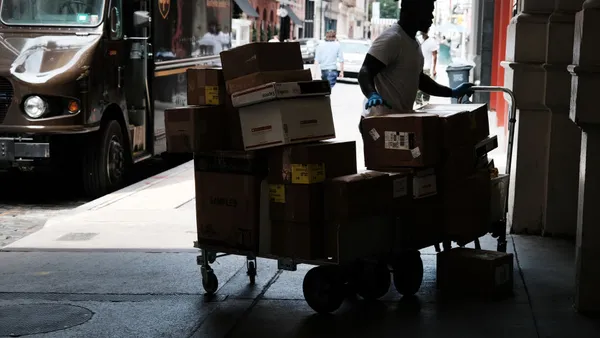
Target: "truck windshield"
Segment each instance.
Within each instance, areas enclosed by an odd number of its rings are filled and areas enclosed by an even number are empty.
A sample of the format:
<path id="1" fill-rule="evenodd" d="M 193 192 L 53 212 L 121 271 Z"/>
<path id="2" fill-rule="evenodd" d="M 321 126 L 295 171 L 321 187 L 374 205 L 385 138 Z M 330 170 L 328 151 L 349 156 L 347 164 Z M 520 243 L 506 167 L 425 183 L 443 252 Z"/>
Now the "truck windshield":
<path id="1" fill-rule="evenodd" d="M 0 17 L 5 24 L 12 25 L 41 25 L 64 26 L 97 26 L 102 20 L 104 4 L 105 0 L 3 0 L 1 6 L 1 12 Z"/>

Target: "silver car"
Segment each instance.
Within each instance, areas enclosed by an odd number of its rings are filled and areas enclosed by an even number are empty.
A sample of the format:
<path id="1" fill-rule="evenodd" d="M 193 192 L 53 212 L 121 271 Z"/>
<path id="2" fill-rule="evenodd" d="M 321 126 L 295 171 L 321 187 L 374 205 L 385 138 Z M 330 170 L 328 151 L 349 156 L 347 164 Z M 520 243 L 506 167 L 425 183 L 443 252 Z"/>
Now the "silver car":
<path id="1" fill-rule="evenodd" d="M 358 40 L 346 39 L 344 40 L 340 40 L 341 49 L 343 54 L 344 62 L 344 78 L 358 78 L 358 74 L 363 63 L 366 57 L 366 55 L 371 45 L 371 42 L 367 40 Z M 338 70 L 340 70 L 340 66 L 338 63 Z"/>
<path id="2" fill-rule="evenodd" d="M 314 39 L 298 39 L 300 40 L 296 40 L 300 43 L 300 47 L 304 63 L 313 63 L 314 61 L 315 54 L 316 48 L 318 44 L 318 40 Z"/>

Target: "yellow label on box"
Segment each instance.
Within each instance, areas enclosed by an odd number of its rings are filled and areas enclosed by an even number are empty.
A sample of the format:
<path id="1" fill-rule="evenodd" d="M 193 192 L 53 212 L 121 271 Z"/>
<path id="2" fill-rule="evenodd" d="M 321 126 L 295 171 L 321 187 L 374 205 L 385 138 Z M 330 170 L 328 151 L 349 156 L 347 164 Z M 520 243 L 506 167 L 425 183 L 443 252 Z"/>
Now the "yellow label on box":
<path id="1" fill-rule="evenodd" d="M 205 100 L 207 105 L 218 105 L 220 104 L 219 93 L 219 87 L 217 86 L 206 86 L 205 89 Z"/>
<path id="2" fill-rule="evenodd" d="M 319 183 L 325 181 L 325 168 L 324 164 L 311 164 L 307 165 L 299 164 L 292 164 L 292 184 L 310 184 Z"/>
<path id="3" fill-rule="evenodd" d="M 278 203 L 285 203 L 285 186 L 283 185 L 269 185 L 269 197 L 271 202 Z"/>

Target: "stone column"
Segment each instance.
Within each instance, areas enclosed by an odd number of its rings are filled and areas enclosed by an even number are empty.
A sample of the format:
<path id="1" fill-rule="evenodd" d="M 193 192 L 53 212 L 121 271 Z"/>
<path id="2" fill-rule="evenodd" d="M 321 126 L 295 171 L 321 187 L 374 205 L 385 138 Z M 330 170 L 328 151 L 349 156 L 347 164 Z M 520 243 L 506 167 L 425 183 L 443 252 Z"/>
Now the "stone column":
<path id="1" fill-rule="evenodd" d="M 572 77 L 570 118 L 582 128 L 581 154 L 580 163 L 578 213 L 577 221 L 576 262 L 576 286 L 575 307 L 580 312 L 587 313 L 591 312 L 596 313 L 600 312 L 600 248 L 600 188 L 600 112 L 598 106 L 598 88 L 600 88 L 600 30 L 600 0 L 587 0 L 576 17 L 573 57 L 573 65 L 569 66 Z"/>
<path id="2" fill-rule="evenodd" d="M 506 61 L 501 64 L 505 69 L 505 86 L 512 89 L 515 95 L 518 110 L 514 149 L 512 163 L 509 203 L 508 224 L 515 233 L 542 234 L 546 210 L 546 179 L 548 172 L 548 143 L 551 125 L 551 114 L 544 104 L 545 88 L 545 71 L 543 67 L 546 61 L 547 31 L 548 18 L 554 9 L 554 2 L 546 0 L 521 0 L 520 4 L 521 12 L 511 20 L 508 31 Z"/>
<path id="3" fill-rule="evenodd" d="M 546 185 L 547 189 L 543 235 L 560 235 L 575 236 L 576 232 L 578 186 L 579 172 L 579 150 L 581 142 L 581 129 L 569 119 L 571 76 L 567 68 L 573 58 L 572 49 L 564 47 L 573 45 L 576 13 L 581 10 L 584 0 L 555 0 L 555 10 L 549 18 L 547 32 L 546 63 L 544 67 L 546 71 L 545 106 L 551 111 L 551 118 L 549 146 L 548 171 Z"/>

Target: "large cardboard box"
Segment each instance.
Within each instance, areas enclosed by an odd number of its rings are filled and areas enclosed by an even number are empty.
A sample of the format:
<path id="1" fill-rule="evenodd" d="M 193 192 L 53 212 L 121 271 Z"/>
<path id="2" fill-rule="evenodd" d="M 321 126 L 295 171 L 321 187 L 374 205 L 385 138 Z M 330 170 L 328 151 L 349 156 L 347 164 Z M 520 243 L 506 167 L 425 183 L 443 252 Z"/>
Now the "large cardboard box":
<path id="1" fill-rule="evenodd" d="M 354 174 L 357 172 L 356 147 L 356 141 L 322 141 L 318 142 L 308 143 L 275 148 L 268 150 L 269 184 L 311 184 L 323 182 L 327 179 L 332 179 L 336 177 Z"/>
<path id="2" fill-rule="evenodd" d="M 432 113 L 440 116 L 443 137 L 441 145 L 445 148 L 451 148 L 469 145 L 474 145 L 483 140 L 489 136 L 489 125 L 487 104 L 430 104 L 418 110 L 417 112 Z"/>
<path id="3" fill-rule="evenodd" d="M 396 114 L 392 115 L 368 117 L 362 120 L 365 163 L 368 168 L 376 170 L 381 168 L 400 167 L 425 167 L 437 165 L 440 155 L 440 127 L 439 116 L 432 114 Z"/>
<path id="4" fill-rule="evenodd" d="M 273 254 L 279 256 L 300 259 L 324 259 L 324 252 L 325 230 L 322 222 L 308 222 L 272 221 L 272 242 L 271 246 Z"/>
<path id="5" fill-rule="evenodd" d="M 227 152 L 211 152 L 209 153 L 195 153 L 194 158 L 197 224 L 198 240 L 199 244 L 213 246 L 217 248 L 234 249 L 266 254 L 270 253 L 271 236 L 271 227 L 268 215 L 268 187 L 266 183 L 266 160 L 256 153 Z"/>
<path id="6" fill-rule="evenodd" d="M 165 123 L 167 142 L 167 151 L 174 153 L 191 153 L 197 151 L 207 151 L 225 149 L 227 141 L 227 135 L 221 131 L 226 128 L 223 112 L 223 107 L 215 106 L 189 106 L 185 107 L 165 109 Z"/>
<path id="7" fill-rule="evenodd" d="M 257 72 L 274 71 L 290 71 L 303 69 L 303 63 L 299 42 L 269 43 L 257 42 L 240 46 L 220 53 L 221 62 L 223 67 L 225 80 L 227 81 Z"/>
<path id="8" fill-rule="evenodd" d="M 366 171 L 356 174 L 343 176 L 335 178 L 325 184 L 325 200 L 326 220 L 328 221 L 377 215 L 389 213 L 394 193 L 394 182 L 391 176 L 385 173 L 373 171 Z"/>
<path id="9" fill-rule="evenodd" d="M 438 289 L 445 295 L 458 296 L 470 295 L 483 297 L 487 299 L 501 298 L 512 295 L 514 280 L 514 261 L 513 254 L 493 251 L 489 251 L 466 248 L 456 248 L 451 250 L 438 253 L 437 258 L 436 280 Z"/>
<path id="10" fill-rule="evenodd" d="M 443 215 L 444 233 L 451 240 L 464 243 L 468 243 L 486 234 L 490 231 L 490 217 L 491 181 L 490 174 L 487 168 L 479 170 L 473 175 L 464 179 L 446 183 L 442 186 Z"/>
<path id="11" fill-rule="evenodd" d="M 299 184 L 269 184 L 270 210 L 270 217 L 272 221 L 287 221 L 304 223 L 317 222 L 322 222 L 324 218 L 324 194 L 323 183 L 305 185 Z"/>
<path id="12" fill-rule="evenodd" d="M 227 91 L 229 95 L 249 89 L 271 83 L 293 82 L 300 81 L 311 81 L 312 79 L 310 70 L 292 70 L 290 71 L 273 71 L 259 72 L 247 75 L 227 81 L 226 83 Z"/>
<path id="13" fill-rule="evenodd" d="M 218 68 L 205 68 L 199 67 L 197 68 L 191 68 L 187 70 L 187 99 L 188 105 L 197 105 L 201 106 L 210 105 L 223 105 L 225 102 L 225 98 L 226 92 L 222 69 Z"/>

